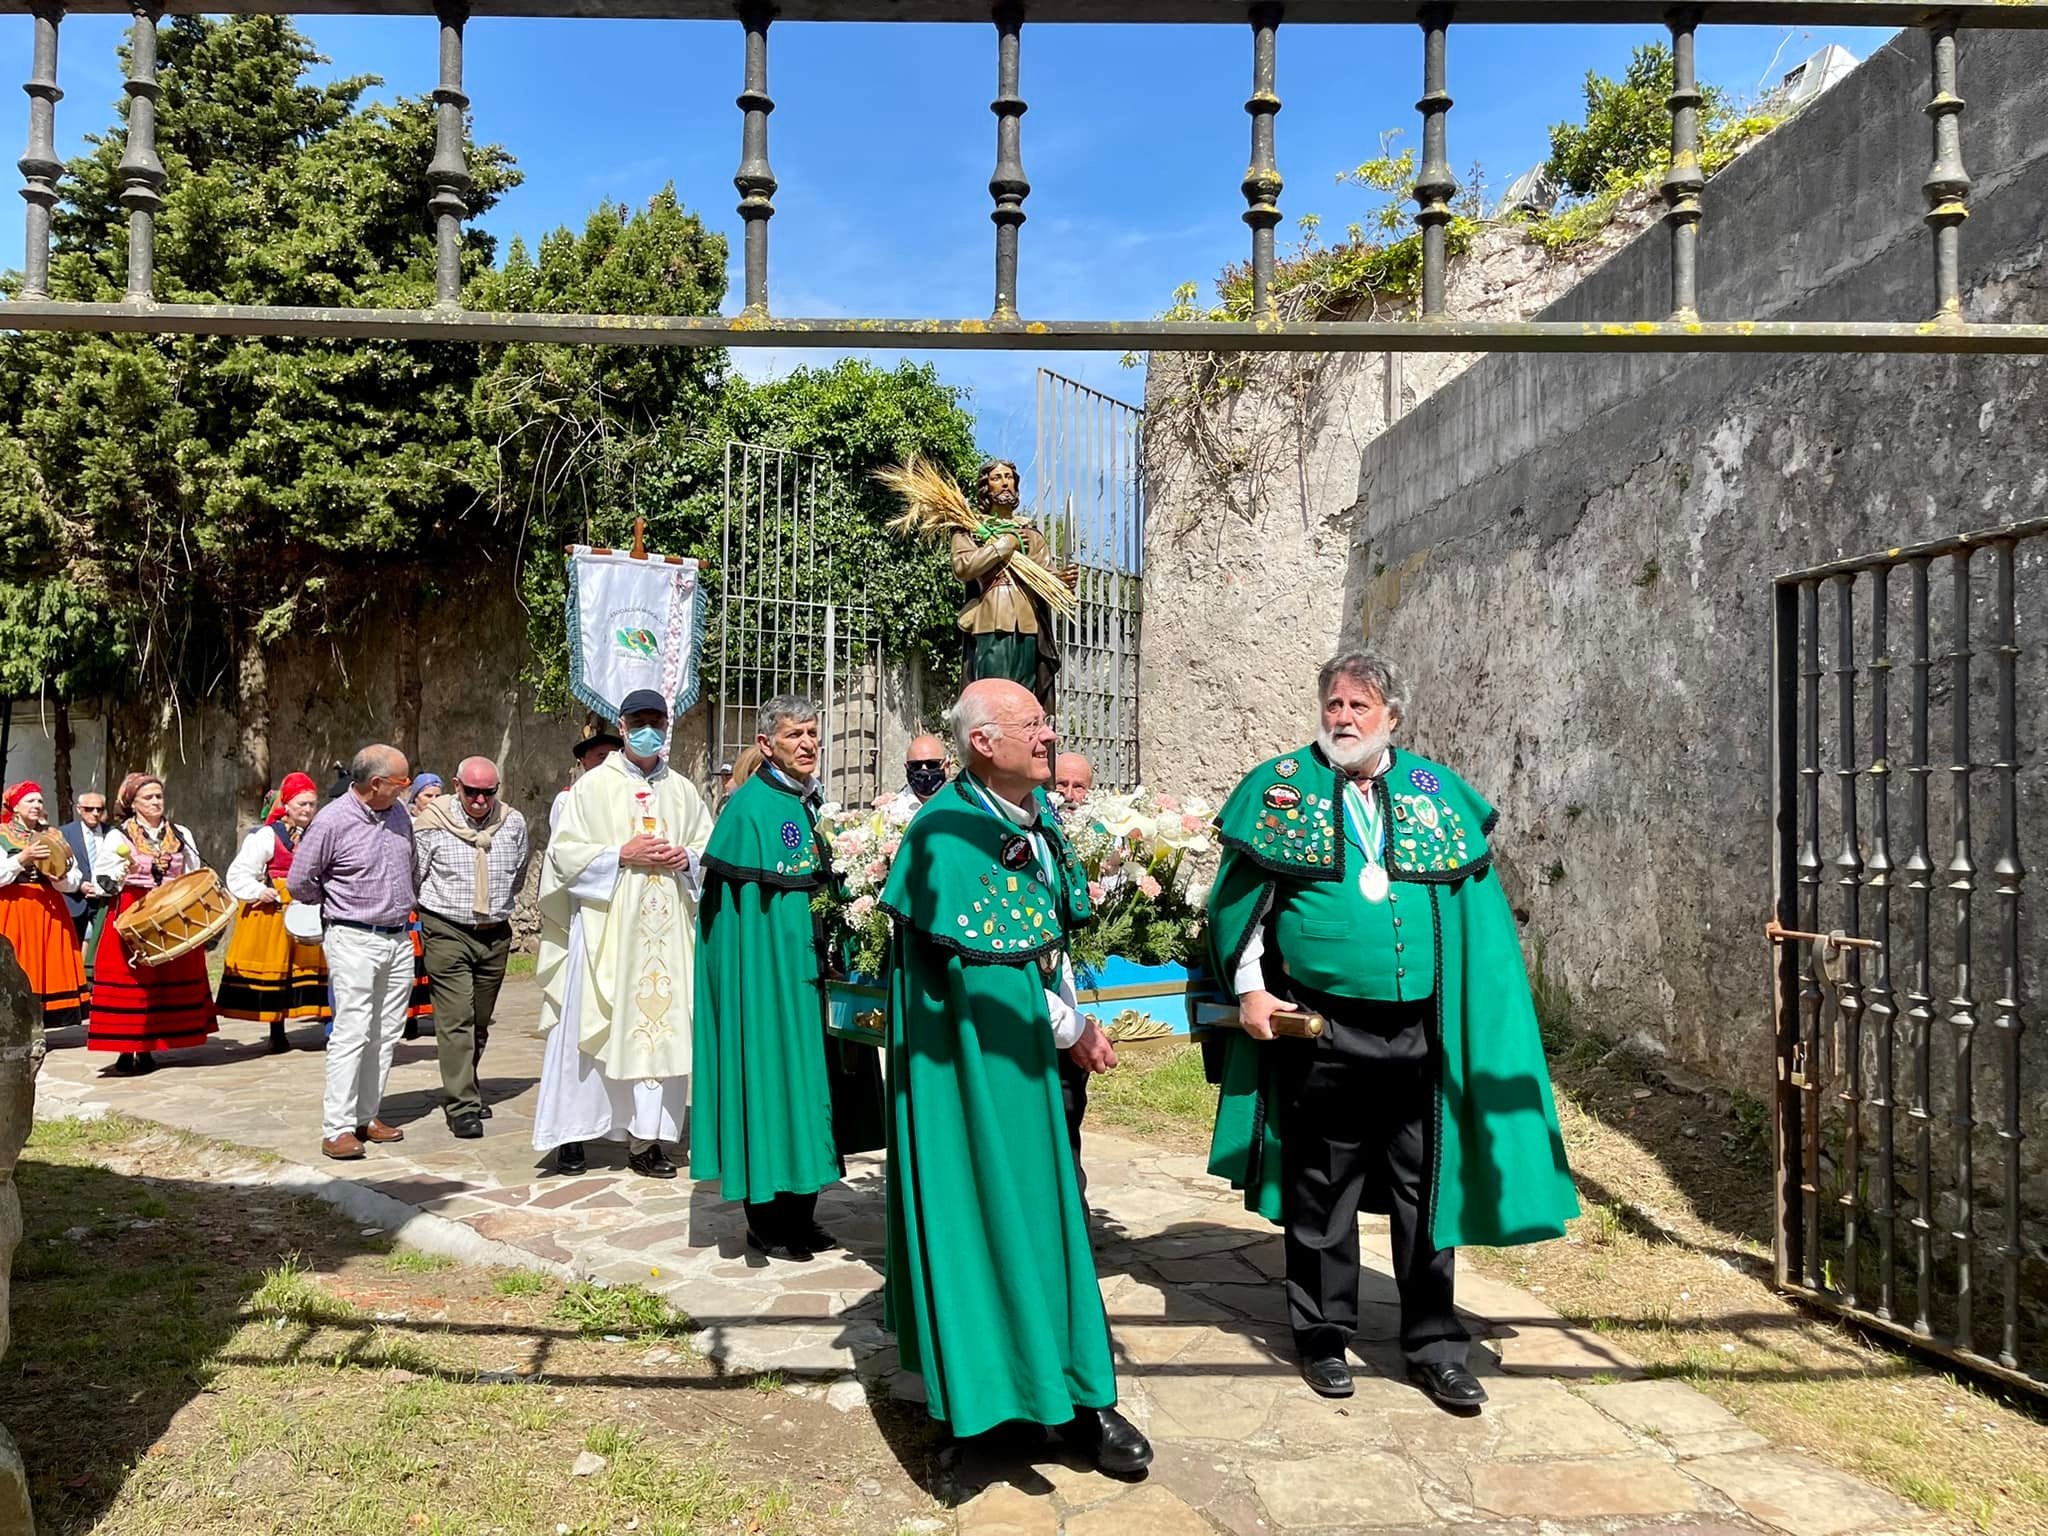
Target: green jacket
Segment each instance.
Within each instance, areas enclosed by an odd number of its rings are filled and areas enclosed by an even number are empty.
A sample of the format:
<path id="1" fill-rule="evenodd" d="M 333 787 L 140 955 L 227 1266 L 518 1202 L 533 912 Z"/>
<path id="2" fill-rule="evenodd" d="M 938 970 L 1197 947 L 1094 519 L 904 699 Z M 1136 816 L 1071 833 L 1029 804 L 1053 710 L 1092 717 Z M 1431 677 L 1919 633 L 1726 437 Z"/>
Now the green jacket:
<path id="1" fill-rule="evenodd" d="M 1407 970 L 1434 982 L 1432 1043 L 1438 1066 L 1438 1132 L 1430 1198 L 1431 1235 L 1436 1246 L 1505 1245 L 1555 1238 L 1578 1212 L 1515 924 L 1486 843 L 1498 813 L 1449 769 L 1398 749 L 1388 772 L 1375 782 L 1385 840 L 1383 858 L 1408 952 L 1429 957 Z M 1379 922 L 1356 914 L 1357 855 L 1345 835 L 1338 777 L 1319 749 L 1310 746 L 1269 761 L 1247 774 L 1220 814 L 1223 861 L 1208 900 L 1210 964 L 1226 993 L 1253 932 L 1267 929 L 1269 981 L 1284 987 L 1283 966 L 1315 989 L 1368 998 L 1417 995 L 1383 955 L 1346 964 L 1387 935 L 1325 931 L 1323 923 Z M 1280 1221 L 1282 1109 L 1263 1044 L 1233 1030 L 1206 1039 L 1212 1078 L 1222 1086 L 1209 1168 L 1245 1192 L 1246 1206 Z M 1367 977 L 1362 986 L 1344 984 L 1346 971 Z"/>

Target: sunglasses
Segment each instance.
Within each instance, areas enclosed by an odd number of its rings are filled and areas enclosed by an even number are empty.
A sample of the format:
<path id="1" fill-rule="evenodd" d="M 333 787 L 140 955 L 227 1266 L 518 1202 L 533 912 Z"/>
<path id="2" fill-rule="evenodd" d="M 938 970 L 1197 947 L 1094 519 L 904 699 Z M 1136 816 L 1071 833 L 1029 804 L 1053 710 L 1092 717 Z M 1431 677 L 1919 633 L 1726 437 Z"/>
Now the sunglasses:
<path id="1" fill-rule="evenodd" d="M 926 769 L 940 769 L 944 767 L 944 759 L 906 759 L 906 767 L 911 770 Z"/>
<path id="2" fill-rule="evenodd" d="M 498 786 L 479 787 L 464 783 L 459 785 L 460 792 L 466 796 L 486 799 L 494 797 L 499 793 Z"/>

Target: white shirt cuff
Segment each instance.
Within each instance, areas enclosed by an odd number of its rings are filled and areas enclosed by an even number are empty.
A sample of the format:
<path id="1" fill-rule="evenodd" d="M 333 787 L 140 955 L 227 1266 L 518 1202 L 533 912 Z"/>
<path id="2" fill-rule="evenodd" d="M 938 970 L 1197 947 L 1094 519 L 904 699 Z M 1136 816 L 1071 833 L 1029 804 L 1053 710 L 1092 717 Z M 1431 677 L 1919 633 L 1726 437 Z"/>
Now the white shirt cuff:
<path id="1" fill-rule="evenodd" d="M 1254 991 L 1267 990 L 1262 965 L 1265 946 L 1263 928 L 1256 928 L 1250 936 L 1233 975 L 1232 990 L 1240 998 Z"/>

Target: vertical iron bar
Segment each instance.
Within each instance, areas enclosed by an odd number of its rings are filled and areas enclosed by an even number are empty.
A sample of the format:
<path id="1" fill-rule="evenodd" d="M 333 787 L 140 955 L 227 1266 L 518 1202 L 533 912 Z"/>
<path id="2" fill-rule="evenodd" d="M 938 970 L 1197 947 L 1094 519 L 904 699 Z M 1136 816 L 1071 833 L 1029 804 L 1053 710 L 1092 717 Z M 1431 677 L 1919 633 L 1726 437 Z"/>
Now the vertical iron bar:
<path id="1" fill-rule="evenodd" d="M 745 313 L 755 316 L 768 315 L 768 222 L 774 212 L 772 197 L 779 187 L 768 160 L 768 117 L 775 106 L 767 91 L 767 33 L 775 11 L 769 0 L 742 0 L 738 10 L 745 30 L 743 90 L 735 101 L 743 113 L 743 149 L 734 184 L 742 196 L 737 210 L 744 223 L 744 253 Z"/>
<path id="2" fill-rule="evenodd" d="M 1670 232 L 1672 321 L 1697 320 L 1696 273 L 1697 227 L 1700 220 L 1704 177 L 1698 154 L 1698 111 L 1704 99 L 1696 77 L 1695 50 L 1698 12 L 1687 10 L 1673 13 L 1667 24 L 1671 33 L 1674 65 L 1674 88 L 1667 101 L 1671 117 L 1670 165 L 1660 187 L 1668 207 L 1664 217 Z"/>
<path id="3" fill-rule="evenodd" d="M 1925 109 L 1933 124 L 1933 166 L 1923 188 L 1930 208 L 1924 219 L 1934 231 L 1935 279 L 1938 320 L 1958 323 L 1962 321 L 1960 286 L 1960 226 L 1968 215 L 1967 198 L 1972 184 L 1961 160 L 1959 118 L 1966 104 L 1957 93 L 1957 27 L 1952 16 L 1930 25 L 1933 94 Z"/>
<path id="4" fill-rule="evenodd" d="M 1821 872 L 1819 730 L 1820 682 L 1818 582 L 1809 580 L 1799 584 L 1802 700 L 1800 764 L 1802 823 L 1798 862 L 1801 907 L 1799 928 L 1807 932 L 1819 932 Z M 1824 1259 L 1819 1214 L 1820 1100 L 1823 992 L 1820 982 L 1818 948 L 1804 944 L 1800 1006 L 1800 1045 L 1806 1068 L 1799 1089 L 1804 1161 L 1800 1172 L 1806 1272 L 1803 1283 L 1821 1289 Z"/>
<path id="5" fill-rule="evenodd" d="M 1252 230 L 1252 320 L 1260 321 L 1278 318 L 1273 286 L 1275 261 L 1275 229 L 1281 217 L 1277 202 L 1284 185 L 1275 158 L 1275 116 L 1282 105 L 1276 93 L 1276 33 L 1285 7 L 1274 0 L 1258 0 L 1248 8 L 1254 41 L 1254 89 L 1245 106 L 1252 119 L 1251 162 L 1240 188 L 1249 205 L 1243 217 Z"/>
<path id="6" fill-rule="evenodd" d="M 426 176 L 432 192 L 428 205 L 436 225 L 436 306 L 452 309 L 460 305 L 462 281 L 462 222 L 467 212 L 467 196 L 472 184 L 466 155 L 465 114 L 470 100 L 463 91 L 463 30 L 469 15 L 469 0 L 437 0 L 436 10 L 439 21 L 439 82 L 432 96 L 435 102 L 435 151 Z"/>
<path id="7" fill-rule="evenodd" d="M 1907 999 L 1914 1053 L 1914 1095 L 1909 1117 L 1914 1130 L 1917 1179 L 1913 1228 L 1915 1245 L 1915 1331 L 1923 1337 L 1931 1336 L 1933 1202 L 1932 1165 L 1932 866 L 1930 845 L 1929 782 L 1932 772 L 1930 742 L 1931 602 L 1928 558 L 1918 557 L 1909 562 L 1913 600 L 1913 689 L 1911 707 L 1912 759 L 1907 770 L 1912 785 L 1913 847 L 1904 867 L 1917 946 Z"/>
<path id="8" fill-rule="evenodd" d="M 991 216 L 996 228 L 995 293 L 993 319 L 1010 321 L 1019 317 L 1016 302 L 1020 226 L 1027 219 L 1022 206 L 1031 189 L 1021 161 L 1021 118 L 1028 106 L 1020 97 L 1020 33 L 1025 9 L 1020 0 L 1000 0 L 993 8 L 993 20 L 998 32 L 998 92 L 990 108 L 997 118 L 997 164 L 988 187 L 996 204 Z"/>
<path id="9" fill-rule="evenodd" d="M 2006 1366 L 2017 1368 L 2021 1245 L 2021 1149 L 2022 1137 L 2020 970 L 2020 897 L 2025 872 L 2018 841 L 2017 647 L 2014 581 L 2014 540 L 1996 543 L 1996 623 L 1998 756 L 1992 767 L 1997 777 L 2001 827 L 1999 853 L 1993 867 L 2000 914 L 2001 993 L 1994 1003 L 2003 1077 L 2003 1119 L 1997 1135 L 2004 1144 L 2004 1209 L 1999 1253 L 2002 1261 L 2003 1322 L 1999 1361 Z"/>
<path id="10" fill-rule="evenodd" d="M 1413 195 L 1417 205 L 1416 222 L 1422 232 L 1422 319 L 1443 318 L 1447 246 L 1446 227 L 1453 217 L 1448 202 L 1459 188 L 1447 159 L 1446 115 L 1453 102 L 1447 91 L 1446 62 L 1447 31 L 1452 9 L 1447 3 L 1423 6 L 1420 19 L 1424 35 L 1424 89 L 1416 107 L 1423 114 L 1422 158 Z"/>
<path id="11" fill-rule="evenodd" d="M 129 212 L 126 299 L 144 304 L 154 299 L 154 218 L 161 209 L 166 174 L 156 147 L 156 104 L 160 89 L 156 74 L 158 5 L 152 4 L 135 5 L 126 90 L 129 98 L 127 140 L 119 165 L 122 186 L 118 199 Z"/>
<path id="12" fill-rule="evenodd" d="M 1877 1112 L 1878 1156 L 1872 1208 L 1879 1243 L 1877 1312 L 1886 1319 L 1893 1317 L 1896 1270 L 1895 1079 L 1893 1053 L 1897 1011 L 1891 963 L 1891 916 L 1894 870 L 1890 849 L 1889 676 L 1892 664 L 1888 649 L 1890 566 L 1880 566 L 1873 572 L 1871 694 L 1871 843 L 1866 869 L 1871 906 L 1874 976 L 1867 993 L 1869 1022 L 1876 1046 L 1877 1083 L 1867 1103 Z"/>
<path id="13" fill-rule="evenodd" d="M 20 195 L 28 202 L 22 298 L 31 299 L 49 298 L 51 217 L 57 198 L 57 182 L 64 168 L 56 156 L 54 137 L 55 104 L 64 96 L 57 82 L 58 30 L 63 14 L 62 4 L 48 3 L 33 5 L 34 31 L 32 73 L 23 88 L 31 102 L 28 145 L 17 165 L 25 179 Z"/>
<path id="14" fill-rule="evenodd" d="M 1799 1065 L 1801 968 L 1797 943 L 1783 941 L 1775 947 L 1773 992 L 1777 1063 L 1774 1101 L 1775 1205 L 1774 1277 L 1779 1286 L 1803 1280 L 1805 1266 L 1804 1229 L 1798 1215 L 1798 1169 L 1803 1165 L 1801 1099 L 1794 1077 Z M 1772 726 L 1773 756 L 1772 804 L 1775 835 L 1773 864 L 1775 915 L 1781 927 L 1795 928 L 1799 920 L 1798 763 L 1798 622 L 1797 589 L 1781 583 L 1774 591 Z"/>
<path id="15" fill-rule="evenodd" d="M 1842 843 L 1835 859 L 1844 931 L 1851 936 L 1862 937 L 1860 901 L 1863 866 L 1858 831 L 1857 783 L 1860 775 L 1856 749 L 1854 595 L 1855 575 L 1837 576 L 1837 651 L 1833 670 L 1837 678 L 1838 750 L 1837 776 Z M 1843 1272 L 1838 1287 L 1847 1306 L 1859 1304 L 1859 1183 L 1862 1171 L 1862 1041 L 1861 950 L 1849 949 L 1845 955 L 1846 970 L 1836 998 L 1836 1026 L 1844 1046 L 1836 1055 L 1843 1085 L 1838 1097 L 1845 1106 L 1845 1141 L 1840 1169 L 1844 1184 L 1838 1202 L 1844 1214 Z"/>
<path id="16" fill-rule="evenodd" d="M 1955 1246 L 1957 1324 L 1954 1344 L 1963 1349 L 1973 1348 L 1973 1038 L 1976 1019 L 1972 970 L 1972 899 L 1975 886 L 1970 819 L 1971 767 L 1970 758 L 1970 551 L 1966 549 L 1950 556 L 1953 580 L 1951 710 L 1952 855 L 1947 868 L 1954 928 L 1954 994 L 1950 999 L 1953 1060 L 1951 1120 L 1955 1174 L 1953 1242 Z"/>

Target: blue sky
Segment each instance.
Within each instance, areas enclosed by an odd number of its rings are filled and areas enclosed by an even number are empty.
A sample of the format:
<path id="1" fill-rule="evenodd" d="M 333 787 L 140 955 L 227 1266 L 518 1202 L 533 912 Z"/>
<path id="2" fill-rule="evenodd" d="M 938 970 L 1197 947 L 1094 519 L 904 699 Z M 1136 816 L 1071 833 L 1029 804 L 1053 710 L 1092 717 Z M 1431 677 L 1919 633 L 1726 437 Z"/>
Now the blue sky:
<path id="1" fill-rule="evenodd" d="M 773 308 L 789 315 L 980 316 L 991 309 L 994 43 L 992 27 L 779 24 L 770 31 L 770 157 L 781 185 L 770 229 Z M 1034 189 L 1026 205 L 1019 306 L 1027 316 L 1085 319 L 1149 316 L 1166 306 L 1177 283 L 1208 280 L 1249 251 L 1240 184 L 1249 152 L 1250 29 L 1241 27 L 1026 27 L 1023 39 L 1023 158 Z M 477 136 L 511 148 L 527 179 L 487 220 L 501 238 L 578 224 L 600 198 L 640 203 L 671 180 L 683 201 L 730 237 L 735 261 L 727 310 L 738 309 L 736 192 L 742 35 L 738 24 L 477 19 L 469 25 L 466 76 Z M 1376 153 L 1385 129 L 1419 137 L 1420 35 L 1415 27 L 1284 27 L 1280 30 L 1278 148 L 1287 219 L 1318 212 L 1332 234 L 1367 209 L 1366 194 L 1334 184 L 1336 173 Z M 1585 70 L 1619 75 L 1634 44 L 1662 36 L 1660 28 L 1471 26 L 1450 32 L 1450 157 L 1461 178 L 1476 159 L 1495 188 L 1545 155 L 1548 124 L 1578 114 Z M 1112 355 L 935 354 L 942 376 L 971 388 L 984 449 L 1031 458 L 1033 374 L 1040 362 L 1135 403 L 1143 378 Z M 300 23 L 341 73 L 378 74 L 391 94 L 427 92 L 436 78 L 435 27 L 430 18 L 311 18 Z M 1701 77 L 1747 96 L 1829 41 L 1865 58 L 1888 34 L 1871 30 L 1702 28 Z M 124 23 L 95 15 L 63 23 L 58 122 L 63 154 L 114 120 L 121 91 L 115 45 Z M 0 50 L 19 82 L 29 71 L 31 22 L 18 14 L 0 20 Z M 0 198 L 0 259 L 19 264 L 23 204 Z M 736 364 L 756 376 L 836 355 L 738 352 Z M 16 97 L 15 142 L 25 142 L 26 98 Z"/>

